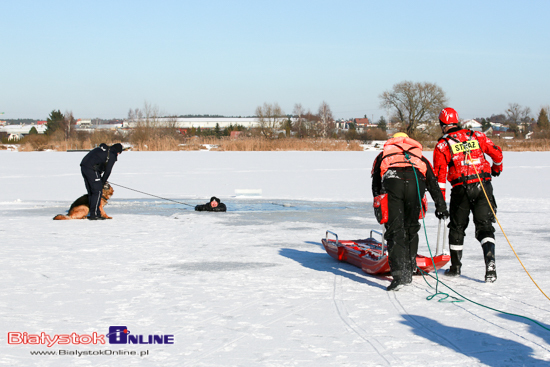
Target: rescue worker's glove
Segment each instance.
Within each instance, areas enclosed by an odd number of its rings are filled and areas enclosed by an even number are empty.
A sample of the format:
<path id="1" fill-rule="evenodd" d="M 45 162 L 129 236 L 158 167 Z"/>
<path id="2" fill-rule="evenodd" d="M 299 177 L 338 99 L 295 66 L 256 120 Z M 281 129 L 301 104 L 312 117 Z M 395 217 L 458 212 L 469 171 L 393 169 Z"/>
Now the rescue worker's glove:
<path id="1" fill-rule="evenodd" d="M 494 163 L 493 164 L 491 168 L 491 175 L 495 177 L 499 176 L 502 171 L 502 162 L 498 164 Z"/>
<path id="2" fill-rule="evenodd" d="M 435 214 L 437 218 L 441 220 L 441 219 L 445 219 L 449 217 L 450 215 L 447 209 L 445 208 L 442 210 L 440 210 L 436 209 Z"/>

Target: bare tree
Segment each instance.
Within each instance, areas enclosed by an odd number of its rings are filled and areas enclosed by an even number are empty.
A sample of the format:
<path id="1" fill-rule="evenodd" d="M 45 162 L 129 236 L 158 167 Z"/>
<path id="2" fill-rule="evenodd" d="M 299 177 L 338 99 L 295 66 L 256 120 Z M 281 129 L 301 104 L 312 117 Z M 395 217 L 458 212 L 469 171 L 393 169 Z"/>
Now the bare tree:
<path id="1" fill-rule="evenodd" d="M 65 139 L 69 139 L 71 136 L 72 131 L 74 130 L 73 128 L 76 124 L 76 120 L 73 115 L 72 111 L 66 111 L 63 118 L 62 127 L 65 133 Z"/>
<path id="2" fill-rule="evenodd" d="M 322 132 L 320 130 L 321 126 L 320 122 L 319 124 L 320 119 L 318 115 L 313 113 L 308 109 L 306 113 L 303 115 L 305 128 L 307 136 L 314 137 L 318 137 L 322 136 Z"/>
<path id="3" fill-rule="evenodd" d="M 318 113 L 319 117 L 319 121 L 320 129 L 322 137 L 326 138 L 331 136 L 335 128 L 334 118 L 331 110 L 328 104 L 324 100 L 319 107 Z"/>
<path id="4" fill-rule="evenodd" d="M 127 119 L 130 127 L 136 127 L 141 120 L 143 119 L 143 115 L 142 111 L 138 108 L 132 109 L 130 108 L 129 110 Z"/>
<path id="5" fill-rule="evenodd" d="M 518 124 L 522 122 L 528 122 L 530 119 L 531 109 L 528 107 L 523 107 L 517 103 L 509 103 L 509 107 L 506 111 L 507 119 L 509 122 Z"/>
<path id="6" fill-rule="evenodd" d="M 255 112 L 260 126 L 260 130 L 261 134 L 265 137 L 271 137 L 276 129 L 280 129 L 283 123 L 286 119 L 286 117 L 280 106 L 276 102 L 272 105 L 264 102 L 263 106 L 258 106 Z"/>
<path id="7" fill-rule="evenodd" d="M 300 137 L 301 138 L 307 135 L 307 126 L 306 121 L 304 116 L 305 114 L 305 110 L 300 103 L 298 103 L 294 105 L 293 114 L 295 118 L 295 120 L 293 124 L 293 130 L 295 130 L 299 138 Z"/>
<path id="8" fill-rule="evenodd" d="M 432 83 L 425 83 L 406 81 L 393 85 L 392 90 L 383 92 L 379 97 L 382 100 L 380 106 L 393 113 L 392 120 L 395 119 L 404 125 L 409 135 L 414 137 L 419 124 L 437 120 L 438 115 L 445 106 L 448 100 L 442 88 Z"/>
<path id="9" fill-rule="evenodd" d="M 177 132 L 177 118 L 173 117 L 161 118 L 161 113 L 158 107 L 145 102 L 143 108 L 130 109 L 128 113 L 128 118 L 129 126 L 133 128 L 131 133 L 129 139 L 136 149 L 141 150 L 147 150 L 151 148 L 156 144 L 160 144 L 167 139 L 171 141 L 174 141 L 181 137 Z"/>
<path id="10" fill-rule="evenodd" d="M 145 127 L 150 128 L 159 127 L 159 120 L 161 116 L 158 106 L 152 105 L 145 101 L 142 109 L 138 108 L 130 109 L 128 113 L 128 121 L 132 127 Z"/>
<path id="11" fill-rule="evenodd" d="M 506 112 L 508 122 L 517 126 L 517 131 L 518 132 L 526 133 L 528 129 L 527 125 L 531 120 L 530 113 L 531 115 L 531 109 L 528 107 L 523 107 L 517 103 L 509 103 L 509 106 Z M 516 130 L 512 126 L 512 130 L 516 131 Z"/>
<path id="12" fill-rule="evenodd" d="M 159 127 L 159 119 L 161 115 L 158 106 L 152 105 L 148 102 L 144 102 L 144 105 L 142 115 L 143 117 L 141 122 L 143 126 L 151 128 L 155 128 Z"/>

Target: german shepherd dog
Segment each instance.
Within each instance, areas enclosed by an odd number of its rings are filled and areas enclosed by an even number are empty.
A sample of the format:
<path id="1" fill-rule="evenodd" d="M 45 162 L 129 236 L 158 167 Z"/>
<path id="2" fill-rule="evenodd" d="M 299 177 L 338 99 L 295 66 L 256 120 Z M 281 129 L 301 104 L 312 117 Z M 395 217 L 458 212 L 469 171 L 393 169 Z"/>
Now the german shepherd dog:
<path id="1" fill-rule="evenodd" d="M 89 205 L 88 194 L 85 194 L 73 202 L 68 212 L 68 215 L 64 215 L 60 214 L 56 216 L 52 219 L 57 220 L 84 219 L 89 215 Z M 112 219 L 112 217 L 108 216 L 105 212 L 103 208 L 114 193 L 114 189 L 112 187 L 109 183 L 105 183 L 103 187 L 101 199 L 99 209 L 101 217 L 108 219 Z"/>

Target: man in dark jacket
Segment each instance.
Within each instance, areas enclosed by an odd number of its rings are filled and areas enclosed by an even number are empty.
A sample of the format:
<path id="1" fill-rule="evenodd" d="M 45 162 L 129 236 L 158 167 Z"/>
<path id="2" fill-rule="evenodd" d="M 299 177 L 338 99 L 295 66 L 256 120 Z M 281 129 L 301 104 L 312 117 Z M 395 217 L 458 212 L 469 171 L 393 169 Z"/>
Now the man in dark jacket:
<path id="1" fill-rule="evenodd" d="M 428 190 L 436 206 L 435 214 L 440 220 L 449 217 L 446 205 L 430 163 L 422 154 L 422 145 L 409 137 L 404 133 L 397 133 L 385 143 L 383 152 L 378 155 L 374 162 L 372 172 L 372 188 L 373 196 L 376 197 L 382 194 L 387 194 L 387 205 L 388 219 L 385 225 L 385 237 L 388 245 L 388 257 L 391 273 L 393 280 L 386 290 L 394 291 L 412 282 L 412 275 L 416 267 L 416 256 L 418 248 L 418 231 L 421 227 L 418 221 L 421 208 L 420 196 L 424 197 L 424 191 Z"/>
<path id="2" fill-rule="evenodd" d="M 226 210 L 226 206 L 225 204 L 220 202 L 220 199 L 216 197 L 211 197 L 210 202 L 202 205 L 198 205 L 195 207 L 195 211 L 208 211 L 221 212 L 225 212 Z"/>
<path id="3" fill-rule="evenodd" d="M 114 164 L 117 160 L 118 155 L 124 150 L 122 146 L 119 142 L 111 146 L 102 143 L 100 146 L 93 149 L 85 156 L 81 162 L 81 172 L 84 179 L 89 199 L 90 214 L 88 219 L 93 220 L 97 220 L 106 219 L 101 217 L 99 206 L 103 187 L 110 175 Z"/>

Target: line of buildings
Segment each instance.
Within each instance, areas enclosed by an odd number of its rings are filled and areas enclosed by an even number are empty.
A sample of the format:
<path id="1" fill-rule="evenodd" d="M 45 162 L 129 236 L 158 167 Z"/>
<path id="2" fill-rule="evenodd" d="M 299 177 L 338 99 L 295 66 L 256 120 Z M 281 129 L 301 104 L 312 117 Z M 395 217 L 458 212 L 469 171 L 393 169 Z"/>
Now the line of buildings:
<path id="1" fill-rule="evenodd" d="M 179 129 L 189 129 L 193 128 L 210 129 L 214 129 L 217 125 L 222 129 L 227 127 L 240 125 L 246 128 L 250 128 L 259 127 L 259 122 L 257 118 L 226 117 L 209 117 L 205 118 L 201 117 L 193 118 L 185 118 L 176 117 L 172 118 L 158 118 L 153 120 L 155 124 L 162 126 L 172 126 Z M 134 120 L 124 120 L 122 124 L 123 128 L 135 128 L 139 122 Z"/>
<path id="2" fill-rule="evenodd" d="M 170 118 L 164 117 L 162 118 L 156 118 L 152 120 L 156 126 L 174 127 L 184 133 L 193 128 L 198 129 L 214 129 L 217 125 L 221 129 L 238 126 L 246 128 L 255 128 L 260 126 L 258 119 L 254 117 L 175 117 Z M 35 128 L 38 134 L 45 134 L 47 121 L 38 121 L 32 124 L 7 125 L 5 121 L 0 121 L 0 137 L 14 141 L 19 140 L 24 136 L 29 134 L 32 128 Z M 120 120 L 116 120 L 103 124 L 92 123 L 92 119 L 78 119 L 74 128 L 79 131 L 91 132 L 98 129 L 118 130 L 125 131 L 135 128 L 139 122 L 131 119 Z M 353 119 L 343 119 L 335 121 L 335 127 L 340 130 L 347 131 L 353 123 L 357 131 L 362 132 L 368 129 L 377 127 L 377 125 L 370 122 L 369 118 L 357 118 Z M 462 122 L 462 126 L 478 131 L 482 131 L 482 125 L 478 122 L 474 120 L 466 120 Z M 490 134 L 503 133 L 508 129 L 505 125 L 492 123 L 491 126 Z"/>

